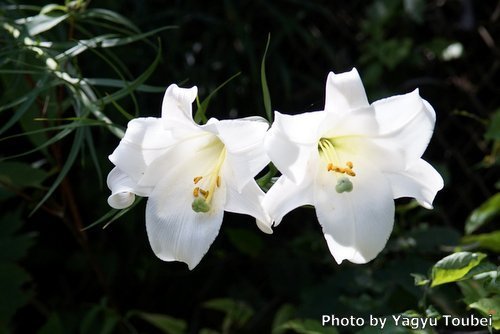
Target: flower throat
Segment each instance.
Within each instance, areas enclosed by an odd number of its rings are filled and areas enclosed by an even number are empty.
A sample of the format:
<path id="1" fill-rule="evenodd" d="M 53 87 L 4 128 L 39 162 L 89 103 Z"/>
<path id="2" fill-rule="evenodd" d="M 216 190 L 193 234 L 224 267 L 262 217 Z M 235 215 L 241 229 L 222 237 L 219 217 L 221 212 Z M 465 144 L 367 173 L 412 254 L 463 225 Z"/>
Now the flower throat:
<path id="1" fill-rule="evenodd" d="M 334 145 L 332 139 L 326 138 L 321 138 L 318 143 L 318 149 L 320 156 L 326 163 L 326 167 L 328 172 L 333 172 L 337 177 L 337 183 L 335 187 L 337 193 L 349 192 L 353 190 L 353 185 L 351 181 L 347 176 L 353 177 L 357 176 L 353 169 L 354 167 L 353 162 L 349 161 L 345 162 L 345 167 L 341 167 L 339 162 L 340 160 Z"/>
<path id="2" fill-rule="evenodd" d="M 226 149 L 227 148 L 223 147 L 219 155 L 215 165 L 211 172 L 204 176 L 198 176 L 194 177 L 193 182 L 195 186 L 193 189 L 193 195 L 194 199 L 192 203 L 192 210 L 198 213 L 205 213 L 210 211 L 211 207 L 211 202 L 215 192 L 217 188 L 219 188 L 221 184 L 221 180 L 220 171 L 226 156 Z M 208 186 L 204 187 L 203 186 L 208 184 Z"/>

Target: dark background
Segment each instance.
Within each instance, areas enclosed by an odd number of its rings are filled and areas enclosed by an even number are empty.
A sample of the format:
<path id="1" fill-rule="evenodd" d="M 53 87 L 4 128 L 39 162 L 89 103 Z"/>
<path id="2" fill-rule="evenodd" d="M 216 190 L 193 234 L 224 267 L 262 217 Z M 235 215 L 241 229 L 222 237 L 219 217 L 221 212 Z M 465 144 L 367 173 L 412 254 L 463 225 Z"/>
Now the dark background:
<path id="1" fill-rule="evenodd" d="M 201 100 L 232 75 L 242 72 L 212 99 L 206 115 L 222 119 L 265 114 L 261 94 L 260 65 L 269 33 L 271 38 L 266 60 L 266 69 L 273 110 L 291 114 L 323 109 L 326 77 L 329 71 L 342 72 L 356 67 L 361 75 L 370 101 L 419 89 L 421 96 L 431 103 L 437 114 L 436 130 L 424 158 L 439 170 L 445 180 L 445 188 L 437 195 L 432 212 L 415 206 L 408 200 L 399 200 L 394 231 L 385 250 L 373 261 L 364 265 L 336 264 L 329 252 L 312 208 L 300 208 L 290 213 L 270 237 L 257 230 L 252 218 L 226 213 L 220 234 L 200 264 L 191 272 L 185 264 L 161 262 L 151 251 L 145 231 L 144 216 L 145 201 L 103 230 L 101 225 L 82 232 L 75 223 L 75 214 L 85 227 L 109 211 L 106 201 L 109 192 L 87 159 L 79 159 L 65 179 L 73 198 L 61 186 L 53 195 L 51 201 L 62 203 L 64 218 L 59 219 L 42 210 L 28 216 L 38 197 L 4 196 L 1 203 L 2 224 L 19 224 L 18 235 L 29 236 L 29 249 L 19 263 L 29 278 L 20 288 L 18 311 L 9 318 L 7 333 L 42 333 L 59 327 L 60 333 L 104 333 L 103 326 L 116 320 L 112 333 L 164 333 L 143 319 L 129 314 L 133 310 L 166 315 L 186 321 L 188 333 L 198 333 L 204 328 L 230 333 L 270 333 L 274 318 L 285 309 L 295 318 L 321 320 L 321 314 L 356 315 L 388 315 L 422 307 L 424 291 L 414 285 L 411 273 L 426 274 L 433 263 L 451 251 L 463 233 L 464 223 L 470 212 L 493 194 L 498 176 L 498 167 L 486 168 L 492 143 L 484 138 L 485 123 L 500 106 L 499 68 L 500 64 L 500 3 L 496 1 L 441 0 L 437 1 L 311 1 L 293 0 L 271 1 L 90 1 L 89 6 L 109 9 L 126 16 L 144 32 L 163 26 L 178 26 L 147 38 L 155 46 L 161 41 L 162 61 L 146 83 L 163 87 L 176 83 L 187 86 L 198 85 Z M 140 42 L 116 48 L 115 53 L 126 66 L 128 79 L 138 77 L 155 58 L 156 50 L 147 43 Z M 122 100 L 122 107 L 135 116 L 160 116 L 162 93 L 138 93 L 136 110 L 131 99 Z M 113 165 L 106 159 L 120 140 L 103 128 L 94 128 L 92 132 L 104 178 Z M 225 313 L 209 307 L 206 302 L 217 298 L 225 298 L 254 311 L 247 321 L 226 323 Z M 465 313 L 456 287 L 444 287 L 428 298 L 442 312 Z M 86 77 L 114 77 L 108 65 L 89 52 L 78 57 L 78 65 Z M 444 59 L 443 52 L 451 43 L 461 43 L 463 51 L 456 59 Z M 103 110 L 115 122 L 125 128 L 127 120 L 112 105 Z M 2 155 L 27 148 L 29 143 L 20 140 L 18 146 L 2 146 Z M 63 158 L 70 141 L 61 144 Z"/>

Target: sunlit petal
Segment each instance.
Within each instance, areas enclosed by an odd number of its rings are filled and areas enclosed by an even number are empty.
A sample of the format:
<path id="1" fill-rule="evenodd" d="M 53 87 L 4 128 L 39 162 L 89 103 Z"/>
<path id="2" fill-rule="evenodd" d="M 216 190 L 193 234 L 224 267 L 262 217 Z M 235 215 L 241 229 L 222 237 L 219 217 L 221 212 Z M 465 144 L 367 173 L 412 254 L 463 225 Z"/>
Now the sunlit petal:
<path id="1" fill-rule="evenodd" d="M 380 127 L 381 142 L 390 142 L 398 145 L 403 148 L 410 163 L 420 158 L 427 147 L 432 136 L 436 119 L 435 111 L 429 103 L 420 97 L 418 89 L 408 94 L 395 96 L 374 102 L 373 105 L 376 117 Z"/>
<path id="2" fill-rule="evenodd" d="M 428 163 L 422 159 L 420 159 L 409 168 L 407 170 L 396 173 L 385 173 L 390 182 L 394 198 L 407 197 L 415 198 L 422 206 L 428 209 L 432 209 L 433 208 L 432 204 L 437 192 L 443 188 L 444 182 L 440 174 Z"/>
<path id="3" fill-rule="evenodd" d="M 135 198 L 134 191 L 136 184 L 129 176 L 116 167 L 111 170 L 111 171 L 108 175 L 107 180 L 107 184 L 112 193 L 108 198 L 108 204 L 112 207 L 116 209 L 123 209 L 133 204 Z"/>
<path id="4" fill-rule="evenodd" d="M 350 110 L 361 108 L 369 106 L 365 91 L 359 74 L 354 67 L 351 71 L 337 74 L 330 72 L 327 79 L 325 105 L 325 111 L 340 114 L 348 112 Z"/>
<path id="5" fill-rule="evenodd" d="M 365 263 L 373 259 L 384 247 L 392 230 L 394 218 L 394 204 L 389 183 L 380 172 L 372 168 L 362 165 L 358 167 L 356 177 L 352 179 L 353 187 L 352 191 L 339 193 L 335 189 L 337 178 L 331 173 L 320 169 L 318 173 L 315 186 L 314 201 L 318 218 L 323 230 L 330 251 L 335 259 L 339 264 L 344 260 L 356 263 Z"/>
<path id="6" fill-rule="evenodd" d="M 269 214 L 272 220 L 278 225 L 286 214 L 296 208 L 305 205 L 313 205 L 313 177 L 308 177 L 304 179 L 302 183 L 298 184 L 295 183 L 285 176 L 281 176 L 266 194 L 263 203 L 265 209 Z"/>
<path id="7" fill-rule="evenodd" d="M 148 165 L 164 153 L 168 149 L 172 146 L 174 142 L 170 133 L 163 128 L 161 120 L 157 118 L 137 118 L 129 122 L 124 136 L 115 150 L 109 157 L 110 161 L 118 167 L 131 178 L 136 181 L 142 176 Z"/>
<path id="8" fill-rule="evenodd" d="M 154 189 L 148 200 L 146 210 L 146 226 L 149 240 L 154 253 L 161 259 L 165 261 L 181 261 L 187 263 L 189 268 L 193 269 L 200 261 L 216 238 L 222 222 L 225 198 L 225 191 L 217 191 L 211 204 L 212 208 L 209 212 L 196 212 L 192 210 L 193 197 L 192 192 L 193 186 L 192 175 L 198 174 L 198 168 L 189 164 L 181 164 L 167 173 Z"/>
<path id="9" fill-rule="evenodd" d="M 256 182 L 252 180 L 246 184 L 244 188 L 240 191 L 228 185 L 226 186 L 227 194 L 225 207 L 225 211 L 250 215 L 256 218 L 258 227 L 264 232 L 270 234 L 273 232 L 271 228 L 272 224 L 270 217 L 264 210 L 262 203 L 265 195 L 263 191 L 259 187 Z"/>
<path id="10" fill-rule="evenodd" d="M 181 88 L 174 84 L 172 84 L 167 89 L 165 93 L 162 105 L 162 120 L 165 128 L 171 130 L 175 138 L 182 138 L 190 133 L 199 126 L 194 122 L 192 112 L 192 104 L 196 98 L 197 94 L 197 87 L 195 86 L 188 88 Z"/>
<path id="11" fill-rule="evenodd" d="M 248 184 L 269 162 L 267 155 L 264 148 L 264 138 L 269 125 L 263 118 L 253 118 L 251 119 L 229 120 L 220 121 L 216 123 L 217 134 L 219 138 L 224 144 L 227 151 L 226 164 L 229 168 L 229 172 L 233 177 L 234 184 L 238 192 L 243 190 L 241 189 Z"/>
<path id="12" fill-rule="evenodd" d="M 267 134 L 265 141 L 265 147 L 270 158 L 279 170 L 285 175 L 295 182 L 300 183 L 306 176 L 308 162 L 317 151 L 317 143 L 320 133 L 320 126 L 326 115 L 322 112 L 312 112 L 291 116 L 275 112 L 275 121 Z"/>

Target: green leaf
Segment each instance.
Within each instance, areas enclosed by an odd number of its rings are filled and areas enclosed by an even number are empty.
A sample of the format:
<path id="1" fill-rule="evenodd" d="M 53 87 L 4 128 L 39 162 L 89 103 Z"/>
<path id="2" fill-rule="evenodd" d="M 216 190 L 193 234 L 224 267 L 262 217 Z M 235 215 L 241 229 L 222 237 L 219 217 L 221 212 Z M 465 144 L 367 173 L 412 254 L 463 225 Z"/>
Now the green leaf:
<path id="1" fill-rule="evenodd" d="M 149 313 L 140 311 L 131 311 L 128 316 L 137 316 L 159 329 L 162 333 L 169 334 L 181 334 L 186 333 L 187 325 L 185 321 L 180 319 L 175 318 L 167 315 L 153 313 Z"/>
<path id="2" fill-rule="evenodd" d="M 138 77 L 128 85 L 112 94 L 105 97 L 101 99 L 102 104 L 107 104 L 120 99 L 128 95 L 138 87 L 144 83 L 152 74 L 156 68 L 159 63 L 161 59 L 162 52 L 161 45 L 159 45 L 158 53 L 152 64 Z"/>
<path id="3" fill-rule="evenodd" d="M 462 243 L 468 244 L 471 243 L 476 243 L 482 248 L 488 249 L 497 253 L 500 253 L 500 230 L 498 230 L 493 232 L 475 235 L 470 235 L 462 237 Z"/>
<path id="4" fill-rule="evenodd" d="M 304 334 L 337 334 L 338 332 L 336 328 L 332 327 L 326 327 L 322 326 L 318 320 L 312 319 L 296 319 L 288 321 L 279 327 L 284 330 L 290 330 L 295 333 Z"/>
<path id="5" fill-rule="evenodd" d="M 194 116 L 194 120 L 197 124 L 201 122 L 206 123 L 207 121 L 206 112 L 207 110 L 212 97 L 222 88 L 231 81 L 235 78 L 239 76 L 242 72 L 238 72 L 225 81 L 221 84 L 215 89 L 200 103 L 198 103 L 198 108 Z"/>
<path id="6" fill-rule="evenodd" d="M 272 111 L 270 94 L 267 82 L 265 67 L 265 63 L 268 50 L 270 42 L 271 36 L 269 33 L 264 53 L 261 64 L 261 82 L 263 97 L 263 101 L 266 114 L 268 120 L 271 122 L 273 121 L 273 116 Z"/>
<path id="7" fill-rule="evenodd" d="M 40 187 L 42 182 L 48 177 L 48 173 L 41 169 L 35 168 L 28 164 L 20 162 L 16 162 L 0 162 L 0 184 L 7 184 L 11 186 L 16 189 L 18 188 L 33 187 Z"/>
<path id="8" fill-rule="evenodd" d="M 482 253 L 461 252 L 457 252 L 446 257 L 437 262 L 432 269 L 432 280 L 431 287 L 451 282 L 456 282 L 463 278 L 469 271 L 480 263 L 487 255 Z"/>
<path id="9" fill-rule="evenodd" d="M 85 78 L 84 81 L 93 86 L 101 86 L 121 88 L 126 87 L 131 85 L 131 82 L 127 81 L 113 79 L 99 78 Z M 136 91 L 151 93 L 161 93 L 165 92 L 166 88 L 162 86 L 154 86 L 142 84 L 136 87 Z"/>
<path id="10" fill-rule="evenodd" d="M 430 281 L 430 279 L 426 277 L 427 276 L 421 274 L 411 273 L 410 275 L 414 278 L 414 282 L 415 286 L 420 286 L 427 285 Z"/>
<path id="11" fill-rule="evenodd" d="M 121 25 L 126 28 L 131 30 L 137 33 L 141 33 L 140 32 L 139 28 L 131 21 L 125 17 L 113 11 L 105 9 L 97 8 L 92 8 L 84 11 L 81 16 L 82 19 L 91 18 L 96 18 L 104 20 Z"/>
<path id="12" fill-rule="evenodd" d="M 77 157 L 83 142 L 84 138 L 84 133 L 83 128 L 78 128 L 75 132 L 75 137 L 72 146 L 69 152 L 65 162 L 60 171 L 56 179 L 43 198 L 39 202 L 31 212 L 30 215 L 31 215 L 39 209 L 52 194 L 59 185 L 64 179 L 75 161 Z"/>
<path id="13" fill-rule="evenodd" d="M 490 222 L 497 217 L 500 216 L 500 192 L 491 197 L 486 201 L 478 208 L 474 210 L 468 218 L 465 224 L 465 233 L 470 234 L 475 231 L 482 226 Z"/>
<path id="14" fill-rule="evenodd" d="M 228 330 L 233 323 L 238 328 L 242 327 L 252 317 L 254 313 L 253 309 L 243 302 L 242 302 L 227 298 L 221 298 L 208 301 L 202 304 L 205 308 L 220 311 L 226 314 L 224 321 L 223 327 Z"/>
<path id="15" fill-rule="evenodd" d="M 500 297 L 498 296 L 488 298 L 483 298 L 469 305 L 470 308 L 477 310 L 483 315 L 486 316 L 492 315 L 493 322 L 493 326 L 496 330 L 500 329 Z"/>
<path id="16" fill-rule="evenodd" d="M 273 320 L 272 327 L 272 334 L 281 334 L 283 333 L 287 330 L 281 326 L 293 318 L 296 312 L 295 308 L 293 305 L 289 304 L 284 304 L 286 305 L 281 306 L 276 313 Z"/>

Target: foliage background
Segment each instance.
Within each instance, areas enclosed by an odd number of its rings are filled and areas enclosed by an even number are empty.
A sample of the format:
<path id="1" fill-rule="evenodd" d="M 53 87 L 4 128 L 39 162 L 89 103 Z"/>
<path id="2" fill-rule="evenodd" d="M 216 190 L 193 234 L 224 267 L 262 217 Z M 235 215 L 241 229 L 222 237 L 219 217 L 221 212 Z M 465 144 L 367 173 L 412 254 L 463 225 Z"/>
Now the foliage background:
<path id="1" fill-rule="evenodd" d="M 127 36 L 139 34 L 134 29 L 80 15 L 88 9 L 103 8 L 124 15 L 143 32 L 172 25 L 136 41 L 108 49 L 92 48 L 72 58 L 64 69 L 77 77 L 133 80 L 148 72 L 146 86 L 93 86 L 100 103 L 124 87 L 126 95 L 96 106 L 115 125 L 105 127 L 95 114 L 82 115 L 85 140 L 74 163 L 43 206 L 32 212 L 60 174 L 80 133 L 75 129 L 59 140 L 29 154 L 16 156 L 40 146 L 55 135 L 78 116 L 71 103 L 73 91 L 65 83 L 36 96 L 23 118 L 2 133 L 0 159 L 0 333 L 333 333 L 337 329 L 318 326 L 322 314 L 386 316 L 412 310 L 421 314 L 481 314 L 480 308 L 469 309 L 467 287 L 453 283 L 436 287 L 416 286 L 412 273 L 428 275 L 436 261 L 459 249 L 488 252 L 489 273 L 498 265 L 498 181 L 500 102 L 499 67 L 500 5 L 498 1 L 438 0 L 307 1 L 303 0 L 255 1 L 120 1 L 91 1 L 86 9 L 81 7 L 59 24 L 34 39 L 66 43 L 112 32 Z M 199 266 L 190 272 L 184 264 L 161 262 L 151 252 L 144 228 L 144 200 L 103 230 L 102 225 L 82 230 L 108 212 L 105 178 L 112 165 L 107 159 L 120 139 L 109 130 L 124 129 L 129 116 L 159 116 L 163 90 L 171 83 L 198 86 L 201 100 L 235 73 L 242 72 L 212 98 L 206 115 L 225 119 L 264 113 L 260 68 L 268 33 L 272 34 L 266 61 L 267 83 L 270 89 L 273 109 L 289 114 L 322 109 L 324 101 L 324 85 L 328 71 L 342 72 L 358 67 L 370 101 L 420 88 L 420 94 L 434 106 L 438 116 L 435 134 L 424 157 L 444 175 L 446 187 L 437 196 L 433 212 L 415 206 L 413 201 L 399 200 L 394 231 L 384 252 L 367 265 L 336 264 L 329 253 L 312 209 L 300 208 L 289 214 L 271 237 L 258 232 L 251 218 L 226 213 L 221 233 Z M 0 79 L 1 100 L 0 125 L 6 124 L 20 109 L 8 104 L 34 89 L 33 81 L 39 79 L 40 57 L 15 54 L 21 47 L 4 28 L 0 34 Z M 37 14 L 41 8 L 12 9 L 13 1 L 6 1 L 0 7 L 1 24 Z M 466 224 L 489 236 L 489 243 L 462 238 Z M 498 303 L 498 283 L 483 290 L 475 282 L 471 288 Z M 447 47 L 459 43 L 463 49 L 456 57 L 447 57 Z M 471 217 L 471 212 L 492 197 L 488 205 Z M 337 331 L 357 332 L 363 329 L 347 327 Z M 66 6 L 81 6 L 83 1 L 72 1 Z M 31 1 L 38 7 L 50 2 Z M 404 333 L 412 330 L 401 328 L 392 330 Z M 54 47 L 46 52 L 62 52 Z"/>

